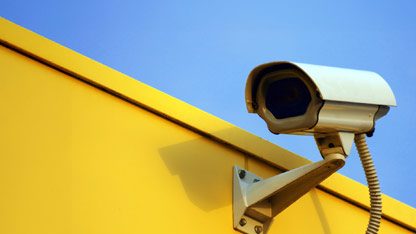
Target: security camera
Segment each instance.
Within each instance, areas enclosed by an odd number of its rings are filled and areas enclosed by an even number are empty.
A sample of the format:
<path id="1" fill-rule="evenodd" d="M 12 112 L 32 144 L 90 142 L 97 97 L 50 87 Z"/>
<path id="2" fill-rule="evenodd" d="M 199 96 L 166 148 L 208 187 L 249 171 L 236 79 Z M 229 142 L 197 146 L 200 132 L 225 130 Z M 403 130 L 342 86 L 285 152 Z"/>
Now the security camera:
<path id="1" fill-rule="evenodd" d="M 245 95 L 248 112 L 256 113 L 265 120 L 270 131 L 276 134 L 280 133 L 302 135 L 314 135 L 321 153 L 327 148 L 348 144 L 343 148 L 344 154 L 348 155 L 352 144 L 354 134 L 363 133 L 371 134 L 374 130 L 376 120 L 387 114 L 390 106 L 396 106 L 396 101 L 393 92 L 381 76 L 373 72 L 289 62 L 272 62 L 256 66 L 249 75 L 246 86 Z M 337 140 L 326 139 L 331 135 L 337 135 Z"/>
<path id="2" fill-rule="evenodd" d="M 378 233 L 382 213 L 381 208 L 381 192 L 374 166 L 365 139 L 365 135 L 371 135 L 374 130 L 376 120 L 387 114 L 391 105 L 396 107 L 396 101 L 393 93 L 388 84 L 377 74 L 372 72 L 289 62 L 271 62 L 255 67 L 249 75 L 246 86 L 245 96 L 248 112 L 256 113 L 265 120 L 270 131 L 276 134 L 282 133 L 314 136 L 323 160 L 303 166 L 263 180 L 263 179 L 238 167 L 234 171 L 233 209 L 234 219 L 234 228 L 245 233 L 254 233 L 251 227 L 256 227 L 266 233 L 274 216 L 290 205 L 304 194 L 343 166 L 354 141 L 364 168 L 369 188 L 371 205 L 370 210 L 370 220 L 366 233 Z"/>

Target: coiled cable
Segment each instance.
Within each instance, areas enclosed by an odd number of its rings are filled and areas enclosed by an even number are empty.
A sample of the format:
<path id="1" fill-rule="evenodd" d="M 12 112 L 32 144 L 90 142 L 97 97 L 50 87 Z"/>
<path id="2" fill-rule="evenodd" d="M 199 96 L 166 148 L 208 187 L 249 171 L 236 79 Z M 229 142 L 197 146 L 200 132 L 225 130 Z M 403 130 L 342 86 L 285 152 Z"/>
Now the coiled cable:
<path id="1" fill-rule="evenodd" d="M 355 134 L 355 144 L 365 173 L 369 190 L 370 196 L 370 218 L 367 229 L 366 234 L 377 234 L 380 226 L 380 222 L 382 214 L 382 206 L 381 193 L 378 179 L 372 158 L 369 151 L 365 138 L 365 134 Z"/>

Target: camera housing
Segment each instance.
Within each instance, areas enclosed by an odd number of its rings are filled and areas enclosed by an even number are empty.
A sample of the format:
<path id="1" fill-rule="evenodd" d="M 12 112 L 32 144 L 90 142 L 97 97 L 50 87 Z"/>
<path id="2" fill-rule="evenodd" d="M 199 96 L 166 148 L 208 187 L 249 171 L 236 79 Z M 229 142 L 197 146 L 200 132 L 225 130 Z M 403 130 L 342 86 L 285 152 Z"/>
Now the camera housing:
<path id="1" fill-rule="evenodd" d="M 373 72 L 324 66 L 281 61 L 263 64 L 254 68 L 248 76 L 245 93 L 247 109 L 249 113 L 256 113 L 265 120 L 270 131 L 276 134 L 280 133 L 302 135 L 316 135 L 342 132 L 355 133 L 370 133 L 374 131 L 375 121 L 389 112 L 389 106 L 396 106 L 396 101 L 392 90 L 382 77 Z"/>

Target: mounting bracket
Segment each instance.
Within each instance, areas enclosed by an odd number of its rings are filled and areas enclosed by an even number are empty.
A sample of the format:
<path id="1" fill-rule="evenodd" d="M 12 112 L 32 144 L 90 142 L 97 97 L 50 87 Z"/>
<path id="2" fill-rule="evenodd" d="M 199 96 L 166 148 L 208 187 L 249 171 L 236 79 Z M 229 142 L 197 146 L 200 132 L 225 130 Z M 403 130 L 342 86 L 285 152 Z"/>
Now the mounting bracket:
<path id="1" fill-rule="evenodd" d="M 274 217 L 328 177 L 342 167 L 345 163 L 345 156 L 342 154 L 334 153 L 326 156 L 323 160 L 300 167 L 280 174 L 263 180 L 262 178 L 241 168 L 234 166 L 233 179 L 233 219 L 234 229 L 247 234 L 254 234 L 267 233 Z"/>

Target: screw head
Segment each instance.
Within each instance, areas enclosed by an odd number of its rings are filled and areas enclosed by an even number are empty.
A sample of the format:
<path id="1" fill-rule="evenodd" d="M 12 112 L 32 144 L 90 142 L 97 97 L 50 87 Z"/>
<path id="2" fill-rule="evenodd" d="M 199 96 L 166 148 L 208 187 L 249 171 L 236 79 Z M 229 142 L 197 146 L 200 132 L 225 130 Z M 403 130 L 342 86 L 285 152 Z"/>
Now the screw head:
<path id="1" fill-rule="evenodd" d="M 239 223 L 240 226 L 243 226 L 247 224 L 247 223 L 246 219 L 242 218 Z"/>
<path id="2" fill-rule="evenodd" d="M 253 183 L 259 182 L 261 180 L 257 179 L 255 179 L 254 178 Z"/>
<path id="3" fill-rule="evenodd" d="M 263 231 L 261 226 L 255 226 L 254 229 L 257 234 L 259 234 Z"/>
<path id="4" fill-rule="evenodd" d="M 238 174 L 239 174 L 240 179 L 243 179 L 246 175 L 246 171 L 244 170 L 239 170 Z"/>

